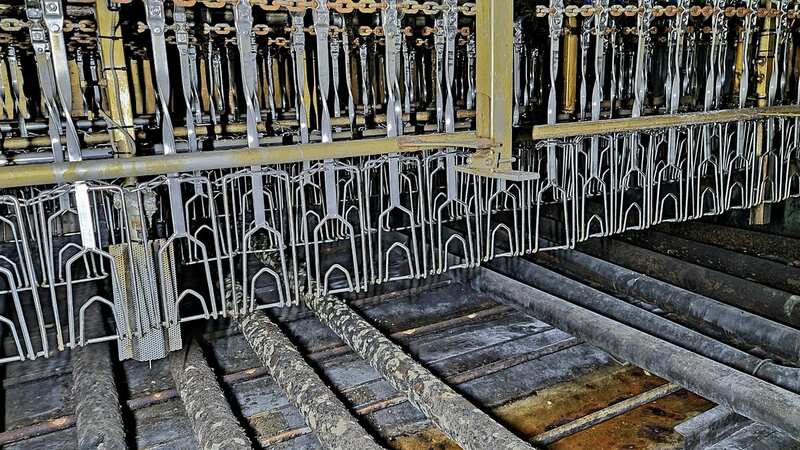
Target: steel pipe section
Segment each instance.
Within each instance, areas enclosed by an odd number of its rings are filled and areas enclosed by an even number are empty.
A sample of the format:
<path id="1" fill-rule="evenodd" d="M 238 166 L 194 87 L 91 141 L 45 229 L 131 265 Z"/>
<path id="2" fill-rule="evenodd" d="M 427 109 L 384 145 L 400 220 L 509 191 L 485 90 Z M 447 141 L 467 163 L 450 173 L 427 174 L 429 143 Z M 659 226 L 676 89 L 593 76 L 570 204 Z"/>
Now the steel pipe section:
<path id="1" fill-rule="evenodd" d="M 106 342 L 73 349 L 72 354 L 72 369 L 73 395 L 76 400 L 75 420 L 77 439 L 77 449 L 82 450 L 95 450 L 99 449 L 116 450 L 123 450 L 127 448 L 125 430 L 116 386 L 113 374 L 110 348 Z"/>
<path id="2" fill-rule="evenodd" d="M 800 363 L 800 332 L 796 329 L 739 308 L 654 278 L 639 272 L 621 266 L 614 263 L 635 264 L 638 269 L 645 269 L 638 266 L 641 258 L 633 251 L 625 253 L 630 256 L 622 261 L 609 262 L 600 257 L 607 257 L 606 247 L 618 244 L 610 241 L 605 247 L 597 247 L 583 243 L 579 250 L 560 250 L 541 252 L 534 255 L 535 260 L 555 266 L 575 276 L 607 287 L 616 292 L 651 303 L 663 309 L 708 325 L 724 336 L 735 336 L 740 340 L 763 349 L 794 363 Z M 675 265 L 687 264 L 675 261 Z"/>
<path id="3" fill-rule="evenodd" d="M 687 349 L 800 394 L 800 368 L 782 366 L 767 360 L 761 359 L 645 310 L 530 262 L 520 258 L 504 258 L 490 261 L 486 267 L 566 300 Z"/>
<path id="4" fill-rule="evenodd" d="M 610 239 L 604 242 L 587 241 L 580 244 L 577 249 L 614 262 L 637 271 L 656 274 L 660 279 L 771 319 L 795 326 L 800 326 L 800 296 L 724 273 L 652 251 L 615 239 Z"/>

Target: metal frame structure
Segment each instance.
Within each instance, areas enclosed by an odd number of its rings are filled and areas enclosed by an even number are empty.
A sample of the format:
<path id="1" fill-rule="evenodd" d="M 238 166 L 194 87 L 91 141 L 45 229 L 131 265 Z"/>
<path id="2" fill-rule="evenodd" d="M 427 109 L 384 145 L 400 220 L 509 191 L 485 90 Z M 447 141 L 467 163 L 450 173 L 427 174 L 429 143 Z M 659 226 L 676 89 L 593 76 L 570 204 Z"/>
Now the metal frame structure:
<path id="1" fill-rule="evenodd" d="M 179 0 L 170 19 L 161 0 L 144 1 L 137 49 L 126 48 L 115 7 L 98 0 L 95 11 L 99 63 L 103 66 L 107 105 L 81 119 L 70 113 L 79 98 L 68 85 L 87 74 L 51 70 L 67 56 L 63 46 L 64 13 L 57 0 L 25 5 L 49 123 L 19 121 L 4 149 L 50 146 L 52 163 L 14 164 L 47 158 L 9 155 L 0 171 L 0 188 L 9 193 L 8 224 L 1 229 L 12 252 L 3 269 L 21 274 L 6 291 L 36 296 L 36 283 L 49 290 L 59 350 L 105 339 L 118 339 L 122 356 L 151 360 L 180 345 L 180 322 L 241 315 L 257 309 L 297 304 L 302 295 L 365 291 L 371 284 L 422 278 L 456 268 L 473 268 L 496 258 L 569 247 L 589 239 L 776 202 L 800 194 L 798 106 L 785 98 L 778 104 L 773 40 L 753 33 L 758 7 L 753 1 L 738 16 L 742 21 L 737 52 L 747 52 L 756 38 L 769 70 L 751 87 L 744 60 L 725 88 L 738 109 L 723 110 L 716 66 L 722 42 L 710 41 L 708 78 L 701 112 L 697 96 L 681 104 L 692 77 L 679 66 L 695 57 L 688 25 L 690 15 L 724 28 L 719 15 L 704 16 L 683 3 L 670 10 L 643 0 L 638 9 L 620 9 L 601 0 L 580 8 L 553 0 L 520 18 L 506 1 L 418 3 L 393 1 L 257 2 L 244 0 L 196 8 Z M 656 8 L 668 32 L 660 53 L 667 70 L 660 102 L 647 98 L 647 73 L 654 44 L 645 33 L 626 62 L 636 74 L 627 87 L 619 83 L 622 46 L 618 32 L 623 20 L 643 34 L 653 24 Z M 188 37 L 197 33 L 201 14 L 216 14 L 225 51 L 227 78 L 219 73 L 222 55 L 211 47 L 201 59 Z M 116 320 L 115 333 L 84 339 L 84 313 L 90 305 L 109 305 Z M 402 25 L 401 11 L 423 11 L 426 56 L 415 58 Z M 411 112 L 411 70 L 422 73 L 429 102 Z M 286 37 L 264 39 L 271 15 L 254 14 L 257 8 L 281 12 Z M 761 11 L 776 20 L 774 33 L 786 33 L 787 1 Z M 110 283 L 106 296 L 78 292 L 80 283 Z M 274 302 L 256 298 L 269 284 L 278 295 Z M 50 353 L 46 337 L 39 353 L 28 346 L 26 358 Z M 358 27 L 341 11 L 360 7 Z M 82 152 L 79 128 L 85 145 L 109 145 L 115 154 L 97 147 Z M 227 150 L 215 148 L 217 134 L 228 135 Z M 624 93 L 630 102 L 630 117 L 620 118 Z M 541 120 L 545 112 L 546 124 L 532 126 L 532 133 L 513 133 Z M 125 54 L 148 53 L 125 67 Z M 557 228 L 555 240 L 545 241 L 545 227 Z M 178 69 L 167 68 L 171 53 L 182 62 Z M 463 232 L 447 233 L 450 223 L 463 224 Z M 459 18 L 474 17 L 461 31 Z M 27 130 L 45 131 L 49 136 L 31 136 Z M 726 11 L 720 3 L 710 13 Z M 461 252 L 460 262 L 447 256 Z M 540 21 L 526 28 L 524 20 Z"/>

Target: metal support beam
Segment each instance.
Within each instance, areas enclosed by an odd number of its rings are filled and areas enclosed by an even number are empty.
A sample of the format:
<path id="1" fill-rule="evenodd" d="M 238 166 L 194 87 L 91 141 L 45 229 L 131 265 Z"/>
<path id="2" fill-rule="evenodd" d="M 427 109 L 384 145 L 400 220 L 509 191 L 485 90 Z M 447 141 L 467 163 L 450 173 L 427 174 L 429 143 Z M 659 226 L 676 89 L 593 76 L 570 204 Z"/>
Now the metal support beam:
<path id="1" fill-rule="evenodd" d="M 477 62 L 476 79 L 477 135 L 492 140 L 495 150 L 501 154 L 501 161 L 509 166 L 512 152 L 513 70 L 508 70 L 513 57 L 513 6 L 505 0 L 488 0 L 477 2 L 476 29 L 476 56 Z"/>
<path id="2" fill-rule="evenodd" d="M 341 300 L 331 297 L 314 296 L 305 299 L 306 305 L 315 312 L 318 318 L 373 367 L 396 389 L 407 396 L 410 402 L 414 405 L 444 432 L 466 450 L 501 449 L 529 449 L 533 448 L 471 403 L 415 361 L 382 333 L 367 322 Z"/>
<path id="3" fill-rule="evenodd" d="M 775 18 L 767 16 L 763 20 L 762 25 L 758 33 L 758 46 L 755 60 L 756 82 L 756 106 L 761 107 L 770 106 L 769 86 L 773 75 L 777 77 L 777 74 L 771 74 L 775 54 L 776 42 Z M 764 224 L 769 223 L 769 213 L 771 209 L 768 204 L 760 203 L 750 209 L 750 224 Z M 757 161 L 765 151 L 765 145 L 771 145 L 768 141 L 772 136 L 771 130 L 767 130 L 763 125 L 759 125 L 756 130 L 756 143 L 755 156 Z M 765 163 L 761 170 L 764 177 L 769 176 L 769 165 Z M 768 8 L 773 8 L 773 0 L 766 0 L 764 5 Z M 744 64 L 750 64 L 747 60 Z M 785 0 L 778 0 L 779 3 Z"/>
<path id="4" fill-rule="evenodd" d="M 524 181 L 538 179 L 537 173 L 513 170 L 513 126 L 514 104 L 513 92 L 514 70 L 507 70 L 514 56 L 513 42 L 514 34 L 512 24 L 514 20 L 514 6 L 503 0 L 486 0 L 477 3 L 476 30 L 476 114 L 477 136 L 488 140 L 492 146 L 480 148 L 468 158 L 466 165 L 456 168 L 463 173 L 500 179 L 500 186 L 507 180 L 516 181 Z"/>
<path id="5" fill-rule="evenodd" d="M 373 139 L 241 149 L 228 151 L 204 152 L 105 160 L 29 165 L 23 170 L 13 167 L 0 167 L 0 188 L 20 187 L 28 185 L 55 184 L 80 181 L 111 179 L 125 177 L 145 176 L 194 171 L 278 164 L 375 155 L 397 152 L 412 152 L 447 146 L 469 148 L 485 147 L 489 143 L 484 139 L 477 139 L 474 132 L 458 132 L 447 134 L 408 135 L 390 139 Z"/>
<path id="6" fill-rule="evenodd" d="M 596 121 L 574 122 L 568 122 L 551 125 L 538 125 L 533 127 L 532 136 L 533 140 L 558 139 L 599 134 L 623 133 L 656 129 L 664 129 L 672 127 L 765 119 L 772 117 L 800 117 L 800 106 L 794 105 L 761 107 L 680 114 L 622 118 Z"/>
<path id="7" fill-rule="evenodd" d="M 239 325 L 245 337 L 256 354 L 289 399 L 301 413 L 309 426 L 324 447 L 330 449 L 343 449 L 348 448 L 369 450 L 382 448 L 372 438 L 358 423 L 345 406 L 325 384 L 276 324 L 271 321 L 263 312 L 257 311 L 240 319 Z"/>

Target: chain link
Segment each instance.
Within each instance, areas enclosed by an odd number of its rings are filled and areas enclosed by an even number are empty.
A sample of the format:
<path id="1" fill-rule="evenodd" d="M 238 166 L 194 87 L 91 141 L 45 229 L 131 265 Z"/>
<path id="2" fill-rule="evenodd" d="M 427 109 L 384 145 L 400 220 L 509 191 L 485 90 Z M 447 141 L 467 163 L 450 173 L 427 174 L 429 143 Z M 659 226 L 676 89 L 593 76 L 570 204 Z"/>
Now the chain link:
<path id="1" fill-rule="evenodd" d="M 696 5 L 689 8 L 689 15 L 693 17 L 710 17 L 715 13 L 722 10 L 726 17 L 743 17 L 750 13 L 750 9 L 745 7 L 735 7 L 729 6 L 721 10 L 709 5 L 703 7 Z M 597 8 L 592 5 L 570 5 L 563 8 L 560 12 L 564 17 L 591 17 L 600 12 L 602 8 Z M 610 15 L 616 17 L 624 15 L 630 17 L 643 14 L 644 8 L 631 5 L 626 6 L 614 5 L 607 8 Z M 757 8 L 757 16 L 762 18 L 766 17 L 775 18 L 784 14 L 791 19 L 796 18 L 800 12 L 794 11 L 782 12 L 779 8 L 767 7 Z M 682 12 L 684 8 L 673 5 L 665 6 L 656 5 L 651 8 L 653 17 L 673 17 Z M 535 16 L 541 18 L 558 14 L 555 9 L 545 5 L 538 5 L 535 9 Z"/>
<path id="2" fill-rule="evenodd" d="M 369 13 L 376 13 L 388 6 L 386 0 L 333 0 L 327 2 L 328 9 L 343 14 L 350 14 L 354 12 Z M 315 10 L 318 6 L 318 0 L 249 0 L 250 5 L 257 6 L 266 11 L 277 11 L 282 9 L 291 12 L 299 12 L 305 10 Z M 405 0 L 398 5 L 398 9 L 405 14 L 420 14 L 432 16 L 448 10 L 448 6 L 435 1 Z M 182 7 L 194 7 L 198 2 L 209 8 L 215 9 L 235 4 L 237 0 L 175 0 L 174 5 Z M 475 16 L 477 12 L 477 5 L 473 2 L 468 2 L 458 6 L 459 13 L 466 16 Z M 111 0 L 116 3 L 130 3 L 131 0 Z"/>

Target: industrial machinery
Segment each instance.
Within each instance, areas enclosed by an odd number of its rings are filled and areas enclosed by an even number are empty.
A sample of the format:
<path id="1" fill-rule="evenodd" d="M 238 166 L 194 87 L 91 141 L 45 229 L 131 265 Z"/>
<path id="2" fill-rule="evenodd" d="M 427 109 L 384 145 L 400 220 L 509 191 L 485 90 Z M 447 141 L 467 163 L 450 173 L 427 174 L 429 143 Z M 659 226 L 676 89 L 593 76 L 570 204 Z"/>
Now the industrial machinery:
<path id="1" fill-rule="evenodd" d="M 569 247 L 586 239 L 780 201 L 799 193 L 797 105 L 800 101 L 792 26 L 797 11 L 791 3 L 737 3 L 543 4 L 518 6 L 512 27 L 490 16 L 482 26 L 477 4 L 461 2 L 162 2 L 35 2 L 2 5 L 3 70 L 3 241 L 3 294 L 12 297 L 15 311 L 3 317 L 19 344 L 6 361 L 30 359 L 102 339 L 117 339 L 123 357 L 154 358 L 180 346 L 178 323 L 295 303 L 302 292 L 322 294 L 364 290 L 371 284 L 425 276 L 499 257 Z M 113 334 L 87 337 L 84 312 L 89 308 L 104 308 L 116 319 Z M 546 243 L 539 230 L 544 209 L 556 214 L 562 229 Z M 77 299 L 76 285 L 103 279 L 108 290 Z M 466 223 L 465 233 L 445 236 L 441 227 L 456 220 Z M 253 293 L 269 283 L 277 294 L 264 303 Z M 51 313 L 56 332 L 46 338 L 44 312 Z M 495 249 L 499 234 L 512 244 L 504 253 Z M 462 263 L 448 264 L 447 252 L 463 253 Z M 241 286 L 226 297 L 225 278 Z M 494 217 L 500 213 L 514 218 L 508 225 Z"/>
<path id="2" fill-rule="evenodd" d="M 543 0 L 533 1 L 483 0 L 3 0 L 0 11 L 0 326 L 8 341 L 0 363 L 28 362 L 102 342 L 114 343 L 119 360 L 155 361 L 183 347 L 182 326 L 188 322 L 242 318 L 257 310 L 293 307 L 311 298 L 364 294 L 379 285 L 437 278 L 449 272 L 479 268 L 497 260 L 554 251 L 669 222 L 686 222 L 743 209 L 755 225 L 770 222 L 770 206 L 800 195 L 800 64 L 797 28 L 800 3 L 787 0 Z"/>

